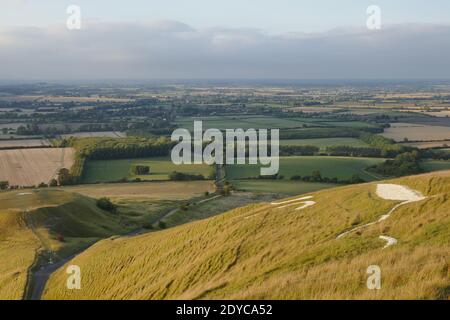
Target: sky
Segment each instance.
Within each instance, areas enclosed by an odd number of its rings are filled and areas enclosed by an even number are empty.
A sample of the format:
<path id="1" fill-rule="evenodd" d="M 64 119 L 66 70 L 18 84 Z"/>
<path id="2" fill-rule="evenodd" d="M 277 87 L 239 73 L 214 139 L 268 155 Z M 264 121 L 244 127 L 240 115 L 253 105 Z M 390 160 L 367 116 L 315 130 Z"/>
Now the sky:
<path id="1" fill-rule="evenodd" d="M 450 1 L 446 0 L 339 0 L 317 0 L 313 1 L 291 0 L 158 0 L 0 0 L 0 79 L 113 79 L 234 78 L 332 79 L 345 78 L 383 79 L 398 78 L 450 78 Z M 81 10 L 81 30 L 68 30 L 66 26 L 68 15 L 66 11 L 69 5 L 78 5 Z M 366 11 L 369 5 L 377 5 L 381 11 L 381 30 L 369 30 L 365 24 L 369 16 Z"/>

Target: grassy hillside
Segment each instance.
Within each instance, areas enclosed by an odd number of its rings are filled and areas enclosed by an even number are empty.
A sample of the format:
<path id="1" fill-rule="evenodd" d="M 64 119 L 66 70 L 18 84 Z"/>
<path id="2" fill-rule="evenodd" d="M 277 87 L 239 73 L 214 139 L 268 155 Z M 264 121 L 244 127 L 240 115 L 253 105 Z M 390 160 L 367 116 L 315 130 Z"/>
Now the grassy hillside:
<path id="1" fill-rule="evenodd" d="M 120 217 L 97 208 L 95 200 L 81 195 L 57 190 L 40 190 L 28 191 L 0 192 L 0 299 L 19 299 L 23 297 L 27 283 L 27 277 L 28 271 L 33 265 L 41 263 L 38 257 L 50 256 L 55 260 L 68 256 L 99 239 L 129 230 L 129 227 L 123 225 Z"/>
<path id="2" fill-rule="evenodd" d="M 289 299 L 343 298 L 372 299 L 402 298 L 447 299 L 449 294 L 448 248 L 450 244 L 450 171 L 393 180 L 393 183 L 402 184 L 423 192 L 427 199 L 401 206 L 387 219 L 338 239 L 339 234 L 354 227 L 377 220 L 400 202 L 385 200 L 376 195 L 376 183 L 344 187 L 312 193 L 314 204 L 302 210 L 296 210 L 296 206 L 283 207 L 265 203 L 240 208 L 212 218 L 136 237 L 112 238 L 99 242 L 69 262 L 80 266 L 82 274 L 82 289 L 68 291 L 65 286 L 67 276 L 62 268 L 55 273 L 47 284 L 44 298 L 51 299 Z M 367 290 L 367 267 L 378 264 L 382 273 L 382 290 Z M 385 241 L 379 239 L 380 234 L 397 238 L 397 244 L 384 249 Z"/>

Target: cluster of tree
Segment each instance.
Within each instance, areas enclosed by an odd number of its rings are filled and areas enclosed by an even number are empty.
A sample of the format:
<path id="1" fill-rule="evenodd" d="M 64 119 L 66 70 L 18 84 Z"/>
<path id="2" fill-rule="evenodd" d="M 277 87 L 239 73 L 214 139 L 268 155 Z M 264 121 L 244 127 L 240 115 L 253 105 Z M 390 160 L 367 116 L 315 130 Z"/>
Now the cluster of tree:
<path id="1" fill-rule="evenodd" d="M 328 177 L 323 177 L 319 170 L 314 170 L 311 175 L 302 176 L 300 175 L 294 175 L 289 178 L 293 181 L 316 182 L 325 183 L 348 184 L 353 184 L 365 182 L 359 175 L 355 174 L 349 179 L 339 179 L 335 177 L 330 178 Z M 268 175 L 264 176 L 260 175 L 257 179 L 274 180 L 283 180 L 284 176 L 280 174 L 276 174 L 274 175 Z"/>
<path id="2" fill-rule="evenodd" d="M 205 178 L 203 175 L 199 174 L 190 174 L 174 171 L 169 174 L 169 179 L 173 181 L 189 181 L 200 180 L 204 180 Z"/>
<path id="3" fill-rule="evenodd" d="M 31 124 L 28 124 L 19 126 L 16 130 L 16 134 L 19 135 L 36 135 L 53 136 L 61 131 L 61 130 L 54 126 L 42 127 L 35 123 Z"/>
<path id="4" fill-rule="evenodd" d="M 280 130 L 280 139 L 302 139 L 325 138 L 348 137 L 359 137 L 360 131 L 354 129 L 348 128 L 323 128 L 315 127 L 317 128 L 297 129 L 290 129 Z"/>
<path id="5" fill-rule="evenodd" d="M 76 181 L 76 180 L 71 173 L 67 168 L 61 168 L 58 172 L 56 182 L 57 185 L 61 185 L 61 186 L 74 184 Z M 55 185 L 55 181 L 53 180 L 49 182 L 52 184 L 53 187 Z"/>
<path id="6" fill-rule="evenodd" d="M 448 151 L 436 149 L 428 149 L 424 150 L 420 150 L 420 157 L 422 158 L 426 158 L 438 160 L 450 160 L 450 152 Z"/>
<path id="7" fill-rule="evenodd" d="M 0 190 L 5 190 L 9 188 L 9 182 L 7 181 L 0 181 Z"/>
<path id="8" fill-rule="evenodd" d="M 359 138 L 364 142 L 368 144 L 372 147 L 380 150 L 382 157 L 394 157 L 398 155 L 407 151 L 413 151 L 415 148 L 410 148 L 400 145 L 396 143 L 391 139 L 386 138 L 380 135 L 377 135 L 365 132 L 360 134 Z"/>
<path id="9" fill-rule="evenodd" d="M 158 156 L 165 156 L 169 154 L 174 143 L 165 138 L 155 139 L 151 139 L 136 137 L 129 137 L 125 138 L 96 138 L 74 139 L 70 145 L 75 146 L 80 153 L 90 160 L 102 160 L 115 159 L 134 158 Z"/>
<path id="10" fill-rule="evenodd" d="M 381 149 L 370 147 L 363 147 L 341 146 L 333 146 L 326 148 L 326 154 L 330 156 L 339 156 L 362 157 L 386 157 L 386 155 Z"/>
<path id="11" fill-rule="evenodd" d="M 307 156 L 314 155 L 318 153 L 320 149 L 318 147 L 314 146 L 303 146 L 288 145 L 284 146 L 280 146 L 279 152 L 281 156 L 292 156 L 296 155 L 301 156 Z"/>
<path id="12" fill-rule="evenodd" d="M 102 197 L 96 201 L 96 205 L 101 209 L 112 213 L 116 213 L 117 211 L 117 205 L 113 204 L 110 199 L 105 197 Z"/>
<path id="13" fill-rule="evenodd" d="M 368 167 L 367 170 L 384 176 L 394 176 L 396 177 L 410 175 L 420 173 L 423 171 L 420 165 L 420 159 L 419 154 L 416 150 L 412 152 L 406 152 L 398 155 L 392 160 L 387 160 L 380 164 Z"/>
<path id="14" fill-rule="evenodd" d="M 148 175 L 150 172 L 150 168 L 149 166 L 141 165 L 136 165 L 135 167 L 134 165 L 133 171 L 135 175 Z"/>
<path id="15" fill-rule="evenodd" d="M 347 184 L 355 184 L 365 182 L 363 179 L 361 179 L 359 175 L 355 174 L 349 179 L 339 179 L 335 177 L 330 178 L 328 177 L 323 177 L 320 171 L 316 170 L 314 171 L 313 171 L 311 175 L 307 176 L 293 175 L 290 179 L 294 181 L 315 182 L 326 183 Z"/>

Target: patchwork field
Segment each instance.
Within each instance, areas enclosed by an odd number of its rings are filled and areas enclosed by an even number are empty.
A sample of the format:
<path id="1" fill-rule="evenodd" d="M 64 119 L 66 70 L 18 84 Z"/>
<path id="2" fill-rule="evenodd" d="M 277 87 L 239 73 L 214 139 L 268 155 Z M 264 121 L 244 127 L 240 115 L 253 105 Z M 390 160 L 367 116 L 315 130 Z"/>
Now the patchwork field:
<path id="1" fill-rule="evenodd" d="M 42 182 L 47 183 L 55 176 L 60 168 L 70 168 L 74 160 L 74 149 L 70 148 L 38 148 L 34 149 L 0 150 L 0 181 L 8 181 L 11 186 L 35 186 Z"/>
<path id="2" fill-rule="evenodd" d="M 404 123 L 395 123 L 391 125 L 391 127 L 386 129 L 382 135 L 388 138 L 392 139 L 396 141 L 404 141 L 405 138 L 411 141 L 422 141 L 443 140 L 450 139 L 450 127 L 442 126 L 422 125 L 418 124 Z"/>
<path id="3" fill-rule="evenodd" d="M 331 178 L 335 177 L 339 179 L 350 179 L 353 175 L 357 174 L 363 179 L 370 181 L 374 180 L 373 176 L 363 170 L 367 167 L 384 161 L 383 159 L 365 158 L 338 157 L 318 156 L 294 156 L 292 157 L 280 157 L 280 167 L 279 174 L 284 176 L 287 179 L 294 175 L 298 175 L 302 176 L 311 175 L 313 171 L 318 170 L 321 172 L 322 176 Z M 254 178 L 259 176 L 260 172 L 260 165 L 252 165 L 246 164 L 244 165 L 230 165 L 226 166 L 226 170 L 227 178 L 231 180 Z"/>
<path id="4" fill-rule="evenodd" d="M 168 176 L 171 172 L 176 171 L 191 174 L 201 174 L 205 177 L 208 177 L 212 170 L 210 166 L 204 164 L 196 165 L 176 165 L 168 158 L 161 158 L 156 157 L 152 158 L 129 159 L 113 160 L 104 160 L 88 161 L 85 167 L 82 179 L 84 183 L 105 182 L 117 181 L 124 178 L 132 179 L 137 178 L 148 181 L 163 180 L 168 180 Z M 132 168 L 137 165 L 150 166 L 150 174 L 144 175 L 136 175 L 132 172 Z"/>

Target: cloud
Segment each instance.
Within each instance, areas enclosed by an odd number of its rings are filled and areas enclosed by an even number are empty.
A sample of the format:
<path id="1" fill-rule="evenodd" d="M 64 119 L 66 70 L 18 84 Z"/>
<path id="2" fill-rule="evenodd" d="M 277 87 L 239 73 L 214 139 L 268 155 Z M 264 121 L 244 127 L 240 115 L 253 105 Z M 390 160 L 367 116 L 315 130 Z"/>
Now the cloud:
<path id="1" fill-rule="evenodd" d="M 208 78 L 279 78 L 314 79 L 337 78 L 449 78 L 450 71 L 450 26 L 426 25 L 399 25 L 386 27 L 380 31 L 352 28 L 342 28 L 315 34 L 293 33 L 278 35 L 270 35 L 260 30 L 219 28 L 197 29 L 178 21 L 160 21 L 144 25 L 140 24 L 121 24 L 85 23 L 82 29 L 70 31 L 62 27 L 37 28 L 31 27 L 0 29 L 0 78 L 5 79 L 100 79 L 117 78 L 121 79 Z"/>

